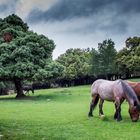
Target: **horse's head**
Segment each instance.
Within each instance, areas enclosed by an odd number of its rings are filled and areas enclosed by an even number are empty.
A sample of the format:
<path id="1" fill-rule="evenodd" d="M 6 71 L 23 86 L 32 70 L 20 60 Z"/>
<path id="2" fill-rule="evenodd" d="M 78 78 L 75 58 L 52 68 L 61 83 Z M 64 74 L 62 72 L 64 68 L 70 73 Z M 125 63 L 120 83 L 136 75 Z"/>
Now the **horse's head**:
<path id="1" fill-rule="evenodd" d="M 137 122 L 139 118 L 139 113 L 136 106 L 132 106 L 134 107 L 129 108 L 129 112 L 131 119 L 133 122 Z"/>

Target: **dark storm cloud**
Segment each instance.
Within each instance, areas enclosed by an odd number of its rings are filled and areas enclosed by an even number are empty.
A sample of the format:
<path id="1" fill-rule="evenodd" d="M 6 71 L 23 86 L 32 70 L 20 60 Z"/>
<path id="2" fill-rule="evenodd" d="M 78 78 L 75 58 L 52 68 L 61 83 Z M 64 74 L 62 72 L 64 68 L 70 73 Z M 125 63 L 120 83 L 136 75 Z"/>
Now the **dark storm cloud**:
<path id="1" fill-rule="evenodd" d="M 43 34 L 54 40 L 57 46 L 54 52 L 54 56 L 55 58 L 60 54 L 64 53 L 64 51 L 71 47 L 75 48 L 77 47 L 82 48 L 93 47 L 97 47 L 99 42 L 101 42 L 106 39 L 111 38 L 115 43 L 118 50 L 123 47 L 126 39 L 131 36 L 140 36 L 140 18 L 139 20 L 140 14 L 140 0 L 0 0 L 0 18 L 3 18 L 8 15 L 14 13 L 21 17 L 24 21 L 28 23 L 31 30 L 33 30 L 38 33 Z"/>
<path id="2" fill-rule="evenodd" d="M 67 21 L 73 19 L 83 18 L 86 20 L 84 21 L 84 19 L 80 24 L 85 24 L 83 22 L 85 22 L 89 19 L 92 20 L 86 26 L 79 28 L 71 28 L 70 32 L 79 32 L 88 33 L 93 32 L 96 30 L 102 30 L 109 33 L 116 33 L 118 34 L 127 32 L 128 28 L 128 24 L 130 21 L 132 16 L 138 13 L 139 15 L 140 11 L 139 4 L 140 6 L 140 0 L 60 0 L 48 10 L 46 11 L 42 11 L 39 9 L 35 9 L 30 12 L 27 21 L 31 23 L 46 22 L 58 22 Z"/>
<path id="3" fill-rule="evenodd" d="M 101 1 L 97 0 L 59 0 L 61 1 L 57 3 L 52 7 L 48 10 L 44 12 L 40 10 L 34 9 L 29 15 L 29 19 L 33 21 L 38 21 L 38 19 L 43 20 L 64 20 L 68 18 L 72 18 L 79 17 L 88 16 L 92 14 L 97 12 L 104 6 L 108 4 L 110 0 L 105 0 Z"/>
<path id="4" fill-rule="evenodd" d="M 139 9 L 140 1 L 138 0 L 59 0 L 61 1 L 57 3 L 47 11 L 43 11 L 36 9 L 32 10 L 29 15 L 28 19 L 32 22 L 37 22 L 40 20 L 48 21 L 49 20 L 62 20 L 79 17 L 85 17 L 89 16 L 94 15 L 100 12 L 102 15 L 102 16 L 107 13 L 104 13 L 104 10 L 108 11 L 108 15 L 109 14 L 113 11 L 114 12 L 115 10 L 116 14 L 115 16 L 124 15 L 128 16 L 128 15 L 132 13 L 136 13 L 140 12 L 140 7 Z"/>
<path id="5" fill-rule="evenodd" d="M 101 24 L 103 25 L 100 27 L 100 30 L 106 31 L 107 29 L 109 32 L 114 31 L 116 33 L 120 33 L 121 30 L 121 33 L 125 33 L 127 30 L 128 26 L 126 22 L 127 21 L 125 21 L 122 19 L 117 19 L 119 20 L 115 20 L 113 23 L 113 21 L 108 25 Z"/>

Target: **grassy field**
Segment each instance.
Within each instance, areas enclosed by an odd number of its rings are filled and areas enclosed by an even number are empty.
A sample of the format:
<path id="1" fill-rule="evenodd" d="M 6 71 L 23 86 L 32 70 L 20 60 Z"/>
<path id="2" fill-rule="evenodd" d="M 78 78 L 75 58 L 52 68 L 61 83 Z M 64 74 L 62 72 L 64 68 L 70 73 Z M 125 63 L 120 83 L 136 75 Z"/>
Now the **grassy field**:
<path id="1" fill-rule="evenodd" d="M 131 122 L 128 112 L 128 106 L 126 102 L 122 105 L 122 113 L 123 121 L 117 123 L 113 118 L 114 111 L 114 107 L 113 103 L 105 102 L 104 107 L 104 111 L 106 116 L 104 120 L 98 117 L 98 109 L 97 107 L 94 113 L 94 117 L 89 119 L 87 116 L 89 109 L 89 103 L 91 99 L 90 94 L 90 86 L 77 86 L 79 87 L 63 88 L 55 89 L 41 90 L 35 91 L 35 95 L 25 100 L 15 100 L 14 97 L 4 96 L 0 97 L 0 140 L 61 140 L 140 140 L 140 121 L 136 123 Z"/>
<path id="2" fill-rule="evenodd" d="M 128 79 L 131 81 L 136 82 L 140 82 L 140 78 L 136 78 L 132 79 Z"/>

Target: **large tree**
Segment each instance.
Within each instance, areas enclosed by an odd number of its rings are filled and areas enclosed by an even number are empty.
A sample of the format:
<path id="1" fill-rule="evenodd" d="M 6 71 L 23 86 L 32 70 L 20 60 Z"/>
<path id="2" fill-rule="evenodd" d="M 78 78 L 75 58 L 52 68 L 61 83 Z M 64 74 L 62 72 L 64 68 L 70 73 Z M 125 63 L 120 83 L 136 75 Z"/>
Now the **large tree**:
<path id="1" fill-rule="evenodd" d="M 108 74 L 112 74 L 116 72 L 115 67 L 115 59 L 117 52 L 115 48 L 115 43 L 110 39 L 106 40 L 102 41 L 104 42 L 98 44 L 98 50 L 92 49 L 91 54 L 91 66 L 92 64 L 91 70 L 94 75 L 98 75 L 101 74 L 106 75 L 106 78 L 108 78 Z"/>
<path id="2" fill-rule="evenodd" d="M 55 46 L 54 42 L 43 35 L 39 35 L 29 30 L 27 24 L 22 21 L 22 19 L 15 15 L 11 15 L 3 19 L 0 19 L 0 79 L 3 80 L 10 80 L 14 82 L 17 92 L 17 97 L 21 97 L 26 96 L 23 94 L 22 85 L 22 81 L 26 79 L 27 80 L 36 80 L 42 77 L 43 78 L 54 77 L 52 76 L 53 72 L 51 70 L 55 67 L 59 69 L 59 67 L 56 63 L 52 61 L 52 51 L 54 50 Z"/>

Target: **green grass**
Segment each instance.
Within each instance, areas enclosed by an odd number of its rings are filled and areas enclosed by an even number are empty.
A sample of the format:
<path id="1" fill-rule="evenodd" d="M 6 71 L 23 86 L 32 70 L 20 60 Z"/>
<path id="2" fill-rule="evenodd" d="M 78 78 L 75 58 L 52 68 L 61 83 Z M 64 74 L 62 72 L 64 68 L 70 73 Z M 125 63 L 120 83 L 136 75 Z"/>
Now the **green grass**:
<path id="1" fill-rule="evenodd" d="M 98 107 L 96 108 L 94 113 L 94 117 L 89 119 L 87 116 L 89 109 L 89 103 L 91 99 L 90 94 L 90 86 L 77 86 L 79 87 L 63 88 L 55 89 L 41 90 L 35 91 L 35 95 L 25 100 L 15 100 L 13 96 L 4 96 L 0 97 L 0 135 L 3 135 L 1 139 L 4 140 L 139 140 L 140 136 L 140 121 L 136 123 L 131 122 L 128 112 L 128 106 L 126 102 L 123 103 L 122 108 L 122 113 L 123 121 L 117 123 L 113 118 L 114 111 L 114 107 L 113 103 L 105 102 L 104 107 L 104 111 L 106 116 L 105 120 L 98 117 Z"/>
<path id="2" fill-rule="evenodd" d="M 140 82 L 140 78 L 136 78 L 132 79 L 127 79 L 134 82 Z"/>

